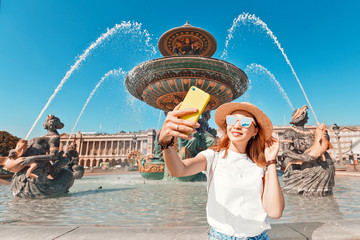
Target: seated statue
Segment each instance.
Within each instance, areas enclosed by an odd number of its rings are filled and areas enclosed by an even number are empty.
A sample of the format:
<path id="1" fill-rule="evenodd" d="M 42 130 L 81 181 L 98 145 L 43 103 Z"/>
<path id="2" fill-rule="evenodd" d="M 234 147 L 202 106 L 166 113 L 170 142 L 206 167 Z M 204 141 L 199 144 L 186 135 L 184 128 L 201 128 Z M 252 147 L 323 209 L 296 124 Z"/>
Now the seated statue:
<path id="1" fill-rule="evenodd" d="M 283 150 L 284 162 L 286 167 L 284 172 L 283 179 L 284 185 L 283 190 L 292 193 L 303 195 L 313 195 L 322 196 L 331 195 L 333 187 L 335 184 L 335 168 L 330 155 L 325 151 L 332 147 L 329 141 L 329 137 L 324 124 L 320 124 L 316 129 L 315 132 L 305 129 L 304 125 L 307 123 L 308 117 L 308 108 L 306 105 L 301 108 L 295 110 L 292 115 L 291 128 L 285 131 L 284 136 Z"/>
<path id="2" fill-rule="evenodd" d="M 11 182 L 11 191 L 14 196 L 28 198 L 43 197 L 66 193 L 73 183 L 74 179 L 73 174 L 70 170 L 65 168 L 69 161 L 70 160 L 59 153 L 60 137 L 56 129 L 61 129 L 64 125 L 59 119 L 53 115 L 49 115 L 44 123 L 44 128 L 48 130 L 48 134 L 43 136 L 31 139 L 28 143 L 26 147 L 22 147 L 23 153 L 15 153 L 16 157 L 21 157 L 14 160 L 7 161 L 5 167 L 15 172 Z M 33 163 L 37 163 L 35 167 L 31 167 Z M 30 174 L 28 173 L 30 167 L 31 169 Z"/>

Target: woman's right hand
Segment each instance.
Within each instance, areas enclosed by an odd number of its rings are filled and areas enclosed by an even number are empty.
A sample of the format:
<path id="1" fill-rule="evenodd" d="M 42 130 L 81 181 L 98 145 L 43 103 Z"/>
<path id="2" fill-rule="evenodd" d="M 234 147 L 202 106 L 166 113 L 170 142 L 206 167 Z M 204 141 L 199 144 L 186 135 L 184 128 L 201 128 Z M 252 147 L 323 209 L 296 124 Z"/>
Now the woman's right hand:
<path id="1" fill-rule="evenodd" d="M 181 103 L 175 107 L 173 111 L 169 112 L 166 117 L 163 125 L 160 132 L 159 139 L 160 143 L 165 144 L 170 142 L 172 137 L 179 137 L 183 139 L 187 139 L 188 140 L 192 138 L 192 135 L 186 133 L 194 133 L 196 132 L 195 128 L 201 127 L 199 123 L 187 120 L 180 119 L 181 116 L 184 116 L 189 114 L 198 112 L 198 108 L 191 108 L 179 110 Z"/>

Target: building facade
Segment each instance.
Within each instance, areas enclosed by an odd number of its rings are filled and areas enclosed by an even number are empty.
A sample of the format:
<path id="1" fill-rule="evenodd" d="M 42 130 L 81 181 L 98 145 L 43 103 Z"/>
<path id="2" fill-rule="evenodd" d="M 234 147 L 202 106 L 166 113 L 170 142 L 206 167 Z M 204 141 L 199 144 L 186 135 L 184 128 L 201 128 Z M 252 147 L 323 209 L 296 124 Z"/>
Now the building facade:
<path id="1" fill-rule="evenodd" d="M 110 167 L 111 166 L 119 165 L 124 166 L 128 165 L 128 161 L 127 157 L 130 152 L 135 150 L 141 152 L 146 156 L 154 153 L 154 143 L 157 132 L 153 129 L 136 132 L 122 132 L 114 134 L 90 133 L 79 132 L 70 136 L 69 145 L 70 145 L 74 142 L 77 144 L 76 149 L 79 154 L 79 164 L 90 168 L 99 167 L 104 162 L 109 162 Z M 328 131 L 333 148 L 328 150 L 329 153 L 334 161 L 338 161 L 341 159 L 350 163 L 353 163 L 355 159 L 360 161 L 360 126 L 343 126 L 339 128 L 338 132 L 334 131 L 333 126 L 327 126 Z M 281 140 L 284 140 L 284 131 L 291 127 L 287 125 L 285 126 L 274 126 L 273 136 Z M 60 150 L 64 150 L 67 142 L 69 138 L 69 134 L 63 133 L 60 138 Z M 306 130 L 316 130 L 316 125 L 305 126 Z M 281 146 L 278 156 L 280 161 L 282 158 L 282 148 Z M 220 132 L 218 135 L 221 136 Z"/>
<path id="2" fill-rule="evenodd" d="M 90 168 L 99 167 L 104 162 L 108 162 L 110 166 L 114 166 L 119 165 L 124 166 L 128 165 L 127 155 L 132 151 L 139 151 L 145 155 L 153 154 L 154 148 L 154 144 L 156 133 L 155 129 L 151 129 L 137 132 L 122 132 L 114 134 L 92 133 L 79 132 L 70 136 L 65 133 L 60 135 L 60 151 L 65 149 L 66 144 L 69 138 L 69 146 L 75 142 L 76 144 L 76 149 L 79 154 L 79 164 Z"/>

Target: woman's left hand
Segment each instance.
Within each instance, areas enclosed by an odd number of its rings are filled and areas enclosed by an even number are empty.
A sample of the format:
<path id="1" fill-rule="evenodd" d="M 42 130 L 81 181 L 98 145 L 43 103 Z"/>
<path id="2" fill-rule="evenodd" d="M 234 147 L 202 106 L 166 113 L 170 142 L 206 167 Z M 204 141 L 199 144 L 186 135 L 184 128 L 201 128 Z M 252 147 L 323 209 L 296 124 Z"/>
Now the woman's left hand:
<path id="1" fill-rule="evenodd" d="M 265 143 L 265 150 L 264 152 L 266 161 L 275 160 L 276 160 L 277 155 L 280 147 L 280 143 L 279 142 L 276 138 L 272 137 L 270 137 Z"/>

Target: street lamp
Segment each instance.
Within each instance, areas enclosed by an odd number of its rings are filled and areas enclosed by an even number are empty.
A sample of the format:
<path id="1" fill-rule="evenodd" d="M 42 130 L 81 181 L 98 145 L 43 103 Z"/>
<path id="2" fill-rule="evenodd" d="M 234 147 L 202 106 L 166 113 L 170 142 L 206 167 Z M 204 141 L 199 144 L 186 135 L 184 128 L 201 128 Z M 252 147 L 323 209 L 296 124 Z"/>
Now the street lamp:
<path id="1" fill-rule="evenodd" d="M 338 162 L 338 164 L 344 165 L 344 162 L 343 161 L 341 148 L 340 139 L 339 132 L 340 134 L 340 127 L 335 123 L 332 128 L 337 138 L 338 146 L 339 157 L 340 159 Z"/>

